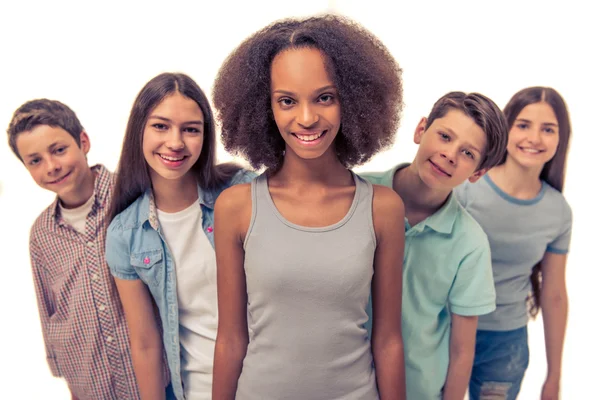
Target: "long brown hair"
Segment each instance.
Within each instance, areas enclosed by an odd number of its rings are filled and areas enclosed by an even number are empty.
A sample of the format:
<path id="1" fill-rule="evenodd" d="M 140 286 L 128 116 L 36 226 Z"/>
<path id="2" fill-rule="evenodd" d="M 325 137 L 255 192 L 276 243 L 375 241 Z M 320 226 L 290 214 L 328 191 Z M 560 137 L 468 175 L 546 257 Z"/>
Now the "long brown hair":
<path id="1" fill-rule="evenodd" d="M 117 172 L 117 176 L 111 205 L 110 220 L 123 211 L 130 205 L 151 186 L 151 180 L 147 165 L 142 148 L 144 129 L 150 114 L 164 98 L 175 93 L 179 93 L 185 97 L 194 100 L 200 108 L 204 117 L 204 139 L 200 156 L 190 170 L 195 176 L 202 190 L 216 188 L 224 184 L 240 167 L 234 164 L 215 165 L 216 161 L 216 146 L 215 125 L 212 111 L 207 97 L 197 84 L 187 75 L 180 73 L 162 73 L 152 79 L 142 88 L 134 102 L 127 125 Z"/>
<path id="2" fill-rule="evenodd" d="M 510 100 L 504 109 L 504 114 L 507 120 L 508 124 L 511 129 L 514 122 L 522 110 L 528 105 L 541 102 L 549 104 L 552 108 L 558 121 L 559 129 L 559 143 L 556 153 L 552 159 L 545 164 L 540 175 L 540 179 L 546 182 L 555 189 L 562 193 L 564 184 L 567 163 L 566 163 L 571 133 L 571 126 L 569 114 L 567 106 L 563 98 L 555 89 L 548 87 L 530 87 L 517 92 Z M 540 307 L 540 301 L 542 281 L 541 264 L 540 262 L 533 267 L 531 278 L 532 292 L 528 299 L 530 316 L 534 317 L 538 314 Z M 506 161 L 506 152 L 503 163 Z"/>

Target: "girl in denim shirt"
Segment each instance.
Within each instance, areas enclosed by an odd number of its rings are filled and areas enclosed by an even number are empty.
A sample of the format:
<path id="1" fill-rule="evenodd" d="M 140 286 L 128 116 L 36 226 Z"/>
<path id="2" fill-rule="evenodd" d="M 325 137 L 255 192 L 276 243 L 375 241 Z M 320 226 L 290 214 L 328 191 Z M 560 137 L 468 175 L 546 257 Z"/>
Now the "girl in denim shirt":
<path id="1" fill-rule="evenodd" d="M 120 159 L 106 243 L 106 258 L 115 280 L 129 327 L 133 362 L 141 397 L 145 399 L 165 399 L 163 380 L 163 347 L 166 353 L 173 392 L 176 398 L 211 399 L 213 355 L 217 324 L 216 268 L 213 237 L 213 208 L 217 197 L 222 190 L 235 184 L 248 181 L 254 176 L 232 164 L 215 165 L 216 142 L 213 116 L 206 96 L 192 79 L 182 74 L 164 73 L 150 80 L 140 92 L 132 107 Z"/>

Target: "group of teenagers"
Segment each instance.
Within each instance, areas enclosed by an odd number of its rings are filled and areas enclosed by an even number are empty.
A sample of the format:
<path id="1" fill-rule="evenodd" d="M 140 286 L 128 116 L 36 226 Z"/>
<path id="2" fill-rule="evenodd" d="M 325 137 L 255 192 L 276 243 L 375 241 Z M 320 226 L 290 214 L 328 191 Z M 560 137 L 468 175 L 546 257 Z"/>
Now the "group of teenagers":
<path id="1" fill-rule="evenodd" d="M 48 363 L 53 376 L 65 378 L 73 399 L 323 400 L 464 399 L 516 399 L 529 361 L 527 323 L 531 316 L 543 311 L 548 371 L 540 398 L 558 399 L 567 308 L 565 267 L 571 232 L 571 211 L 562 193 L 570 130 L 567 107 L 557 90 L 532 86 L 515 93 L 502 112 L 491 99 L 478 93 L 449 92 L 440 98 L 415 128 L 416 158 L 383 172 L 357 174 L 351 171 L 394 143 L 403 103 L 401 68 L 379 39 L 355 22 L 333 14 L 277 21 L 249 36 L 228 56 L 218 73 L 212 92 L 216 118 L 205 93 L 184 73 L 161 73 L 140 90 L 131 110 L 116 173 L 86 162 L 91 140 L 73 111 L 59 101 L 44 99 L 29 100 L 15 111 L 8 128 L 8 143 L 38 185 L 57 194 L 56 200 L 36 219 L 30 234 L 31 263 Z M 224 149 L 247 160 L 255 172 L 232 163 L 216 164 L 217 122 Z"/>

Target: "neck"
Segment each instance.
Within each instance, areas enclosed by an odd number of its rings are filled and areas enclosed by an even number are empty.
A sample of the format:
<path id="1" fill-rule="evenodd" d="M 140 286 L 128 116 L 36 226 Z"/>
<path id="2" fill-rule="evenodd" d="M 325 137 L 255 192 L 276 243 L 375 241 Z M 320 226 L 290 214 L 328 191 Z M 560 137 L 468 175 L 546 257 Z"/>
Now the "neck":
<path id="1" fill-rule="evenodd" d="M 333 151 L 328 151 L 320 157 L 315 159 L 303 159 L 298 156 L 294 152 L 287 150 L 281 168 L 274 174 L 273 178 L 277 181 L 302 185 L 308 184 L 338 185 L 342 182 L 348 181 L 352 185 L 352 179 L 347 168 L 343 166 Z"/>
<path id="2" fill-rule="evenodd" d="M 542 184 L 540 178 L 540 174 L 543 167 L 535 168 L 530 168 L 524 167 L 513 160 L 508 156 L 506 162 L 491 169 L 488 173 L 493 180 L 495 184 L 508 194 L 514 197 L 526 199 L 537 196 L 541 188 Z"/>
<path id="3" fill-rule="evenodd" d="M 155 201 L 156 207 L 162 211 L 171 213 L 183 210 L 189 206 L 198 199 L 198 195 L 197 182 L 193 174 L 187 173 L 183 178 L 171 180 L 155 176 L 152 177 L 152 188 Z"/>
<path id="4" fill-rule="evenodd" d="M 393 188 L 401 197 L 405 205 L 406 215 L 412 225 L 424 219 L 433 214 L 443 206 L 452 190 L 435 190 L 426 185 L 421 179 L 414 163 L 400 170 L 395 173 L 393 181 Z"/>
<path id="5" fill-rule="evenodd" d="M 72 192 L 65 196 L 59 198 L 62 206 L 67 209 L 71 209 L 79 207 L 86 203 L 94 193 L 94 190 L 96 175 L 89 167 L 84 179 L 80 185 Z"/>

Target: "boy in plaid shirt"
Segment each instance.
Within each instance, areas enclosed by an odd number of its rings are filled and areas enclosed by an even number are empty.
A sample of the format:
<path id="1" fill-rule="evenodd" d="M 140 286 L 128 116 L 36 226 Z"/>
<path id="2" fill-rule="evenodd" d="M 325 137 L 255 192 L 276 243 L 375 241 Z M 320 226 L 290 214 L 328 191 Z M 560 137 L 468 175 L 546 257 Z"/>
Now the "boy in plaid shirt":
<path id="1" fill-rule="evenodd" d="M 73 399 L 139 399 L 129 348 L 128 331 L 114 283 L 105 262 L 105 225 L 112 191 L 113 175 L 102 165 L 88 166 L 86 155 L 90 148 L 90 140 L 74 112 L 67 106 L 57 101 L 41 99 L 27 102 L 16 110 L 7 130 L 9 145 L 15 154 L 22 162 L 38 185 L 57 194 L 57 198 L 35 221 L 30 233 L 30 252 L 34 282 L 49 367 L 54 376 L 65 378 Z"/>

